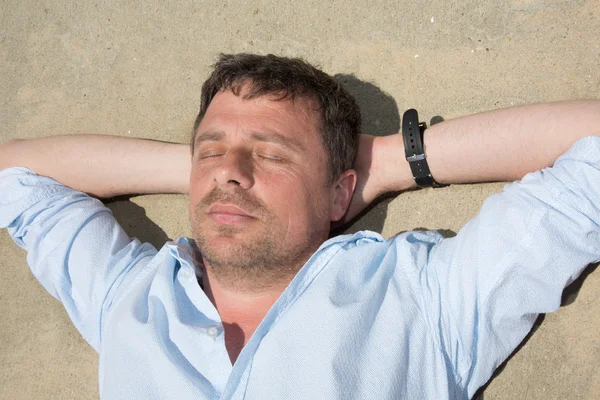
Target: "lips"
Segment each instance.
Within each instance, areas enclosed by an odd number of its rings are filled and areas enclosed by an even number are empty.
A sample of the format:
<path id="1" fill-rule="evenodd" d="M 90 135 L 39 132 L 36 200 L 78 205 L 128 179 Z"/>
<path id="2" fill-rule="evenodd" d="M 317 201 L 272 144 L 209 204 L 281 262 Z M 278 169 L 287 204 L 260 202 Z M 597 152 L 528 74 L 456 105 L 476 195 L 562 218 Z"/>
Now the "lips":
<path id="1" fill-rule="evenodd" d="M 248 222 L 256 218 L 246 212 L 235 206 L 231 205 L 226 205 L 214 204 L 209 208 L 208 213 L 209 217 L 214 221 L 218 223 L 226 224 L 230 225 L 239 223 Z"/>
<path id="2" fill-rule="evenodd" d="M 224 205 L 214 204 L 209 208 L 208 213 L 210 214 L 214 213 L 219 214 L 224 214 L 237 215 L 251 217 L 251 215 L 237 207 L 232 205 Z"/>

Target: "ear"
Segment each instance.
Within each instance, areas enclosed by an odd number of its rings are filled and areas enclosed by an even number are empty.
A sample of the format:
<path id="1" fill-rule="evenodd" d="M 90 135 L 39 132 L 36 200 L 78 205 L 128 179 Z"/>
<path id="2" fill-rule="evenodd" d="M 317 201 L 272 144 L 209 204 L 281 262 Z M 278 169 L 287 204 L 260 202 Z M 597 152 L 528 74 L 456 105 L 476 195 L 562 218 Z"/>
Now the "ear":
<path id="1" fill-rule="evenodd" d="M 342 219 L 346 212 L 350 204 L 353 195 L 357 180 L 356 172 L 352 169 L 349 169 L 343 172 L 331 188 L 332 194 L 331 221 L 338 221 Z"/>

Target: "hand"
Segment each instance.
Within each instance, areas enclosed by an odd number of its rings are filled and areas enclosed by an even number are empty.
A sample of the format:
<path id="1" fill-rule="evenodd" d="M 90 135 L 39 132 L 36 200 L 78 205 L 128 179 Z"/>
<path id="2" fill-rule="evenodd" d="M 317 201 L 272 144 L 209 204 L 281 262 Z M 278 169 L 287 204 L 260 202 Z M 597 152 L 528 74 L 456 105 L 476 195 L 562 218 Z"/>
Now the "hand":
<path id="1" fill-rule="evenodd" d="M 359 138 L 358 150 L 354 165 L 357 176 L 357 184 L 348 210 L 341 222 L 344 223 L 349 221 L 357 215 L 379 196 L 389 192 L 395 192 L 409 189 L 415 186 L 408 164 L 404 157 L 404 147 L 402 138 L 399 134 L 383 137 L 361 134 Z"/>

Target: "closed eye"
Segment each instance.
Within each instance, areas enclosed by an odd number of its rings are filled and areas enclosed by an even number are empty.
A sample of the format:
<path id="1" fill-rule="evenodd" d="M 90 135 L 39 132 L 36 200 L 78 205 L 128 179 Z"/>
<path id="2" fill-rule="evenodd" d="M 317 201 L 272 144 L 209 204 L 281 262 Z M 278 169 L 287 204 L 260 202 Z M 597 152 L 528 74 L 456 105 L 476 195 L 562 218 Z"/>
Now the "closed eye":
<path id="1" fill-rule="evenodd" d="M 285 161 L 283 158 L 274 155 L 262 154 L 257 154 L 258 157 L 264 160 L 266 160 L 272 162 L 277 162 L 281 163 Z"/>
<path id="2" fill-rule="evenodd" d="M 199 153 L 199 159 L 205 159 L 219 157 L 225 154 L 222 152 L 203 152 Z"/>

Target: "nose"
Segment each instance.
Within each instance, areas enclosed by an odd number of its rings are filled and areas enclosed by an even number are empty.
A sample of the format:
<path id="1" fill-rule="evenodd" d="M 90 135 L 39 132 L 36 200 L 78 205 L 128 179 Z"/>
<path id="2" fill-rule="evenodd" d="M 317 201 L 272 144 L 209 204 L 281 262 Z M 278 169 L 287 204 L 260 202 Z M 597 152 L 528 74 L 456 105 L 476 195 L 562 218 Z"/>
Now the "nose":
<path id="1" fill-rule="evenodd" d="M 230 187 L 236 187 L 246 190 L 252 187 L 254 183 L 253 172 L 253 166 L 252 155 L 245 151 L 241 150 L 235 150 L 231 149 L 221 158 L 221 162 L 214 168 L 214 178 L 217 184 L 223 189 Z"/>

